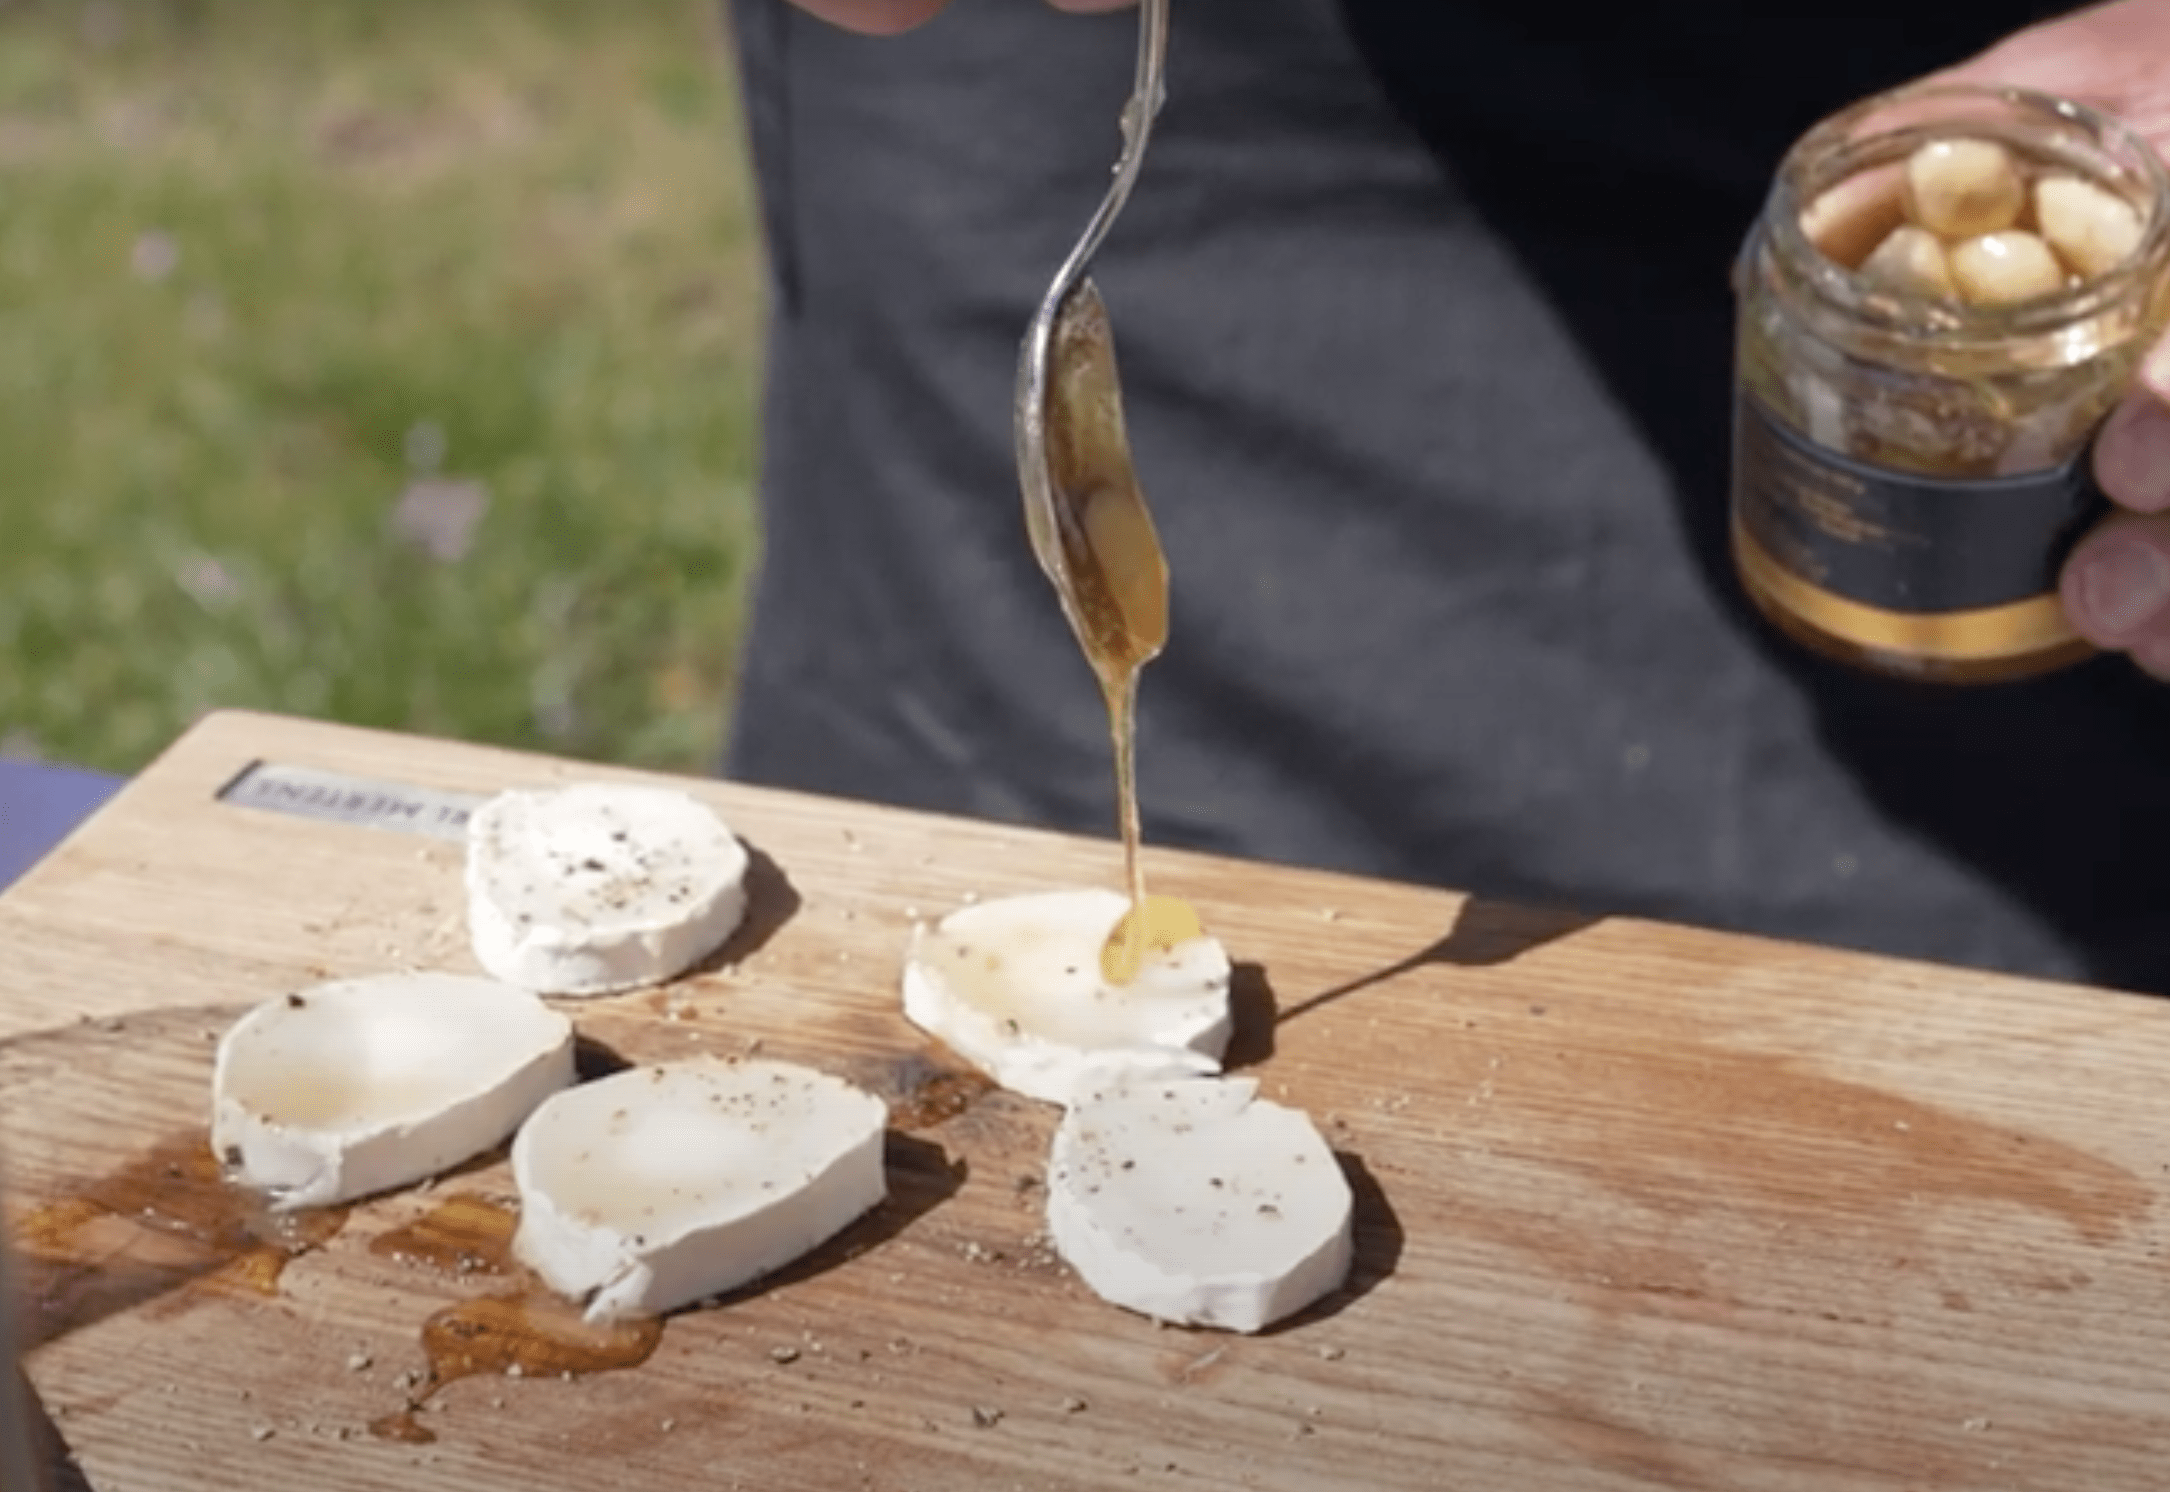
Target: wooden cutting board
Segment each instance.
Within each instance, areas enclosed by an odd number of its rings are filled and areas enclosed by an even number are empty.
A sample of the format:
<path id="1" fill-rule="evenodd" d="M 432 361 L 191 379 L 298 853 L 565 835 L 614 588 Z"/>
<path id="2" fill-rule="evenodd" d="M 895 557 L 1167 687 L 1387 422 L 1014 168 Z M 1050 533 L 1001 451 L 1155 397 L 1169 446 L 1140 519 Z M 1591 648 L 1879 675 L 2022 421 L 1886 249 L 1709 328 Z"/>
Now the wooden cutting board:
<path id="1" fill-rule="evenodd" d="M 480 1375 L 449 1383 L 416 1417 L 430 1444 L 370 1433 L 408 1398 L 431 1315 L 510 1286 L 371 1248 L 461 1198 L 509 1192 L 503 1159 L 352 1208 L 329 1237 L 273 1270 L 246 1248 L 173 1239 L 125 1216 L 200 1146 L 214 1037 L 245 1006 L 318 979 L 414 966 L 470 969 L 459 881 L 458 795 L 630 772 L 254 715 L 224 714 L 196 728 L 0 902 L 0 1149 L 12 1171 L 8 1229 L 25 1257 L 30 1377 L 71 1457 L 62 1486 L 121 1489 L 980 1488 L 1806 1489 L 2157 1492 L 2170 1482 L 2170 1011 L 2158 1001 L 1618 919 L 1577 919 L 1404 886 L 1178 854 L 1154 856 L 1157 884 L 1194 900 L 1241 966 L 1236 1064 L 1320 1120 L 1359 1194 L 1359 1263 L 1350 1289 L 1288 1327 L 1254 1338 L 1163 1328 L 1096 1301 L 1044 1246 L 1039 1178 L 1052 1110 L 970 1085 L 897 1014 L 898 961 L 912 921 L 981 897 L 1118 878 L 1113 845 L 711 782 L 693 784 L 761 854 L 752 927 L 707 970 L 669 989 L 570 1005 L 586 1036 L 630 1060 L 758 1049 L 853 1076 L 897 1100 L 890 1204 L 767 1287 L 673 1317 L 642 1366 L 572 1378 Z"/>

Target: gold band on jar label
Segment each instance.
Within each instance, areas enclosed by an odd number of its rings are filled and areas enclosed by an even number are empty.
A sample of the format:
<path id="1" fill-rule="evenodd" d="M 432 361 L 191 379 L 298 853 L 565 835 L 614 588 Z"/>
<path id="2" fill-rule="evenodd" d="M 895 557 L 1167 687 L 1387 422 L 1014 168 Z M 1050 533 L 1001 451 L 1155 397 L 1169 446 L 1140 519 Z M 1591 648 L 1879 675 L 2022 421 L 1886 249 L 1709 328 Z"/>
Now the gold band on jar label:
<path id="1" fill-rule="evenodd" d="M 2086 449 L 2055 468 L 2008 477 L 1934 478 L 1868 465 L 1813 443 L 1744 392 L 1736 409 L 1732 544 L 1741 579 L 1761 605 L 1825 638 L 1863 650 L 1907 673 L 1912 666 L 1989 664 L 2085 649 L 2065 617 L 2056 587 L 2058 570 L 2072 542 L 2107 505 L 2088 477 Z"/>
<path id="2" fill-rule="evenodd" d="M 2026 657 L 2071 645 L 2078 639 L 2055 592 L 1999 606 L 1943 613 L 1911 613 L 1878 608 L 1821 590 L 1786 569 L 1738 522 L 1733 529 L 1734 556 L 1744 581 L 1765 600 L 1800 618 L 1825 635 L 1874 651 L 1948 662 L 1983 662 Z"/>

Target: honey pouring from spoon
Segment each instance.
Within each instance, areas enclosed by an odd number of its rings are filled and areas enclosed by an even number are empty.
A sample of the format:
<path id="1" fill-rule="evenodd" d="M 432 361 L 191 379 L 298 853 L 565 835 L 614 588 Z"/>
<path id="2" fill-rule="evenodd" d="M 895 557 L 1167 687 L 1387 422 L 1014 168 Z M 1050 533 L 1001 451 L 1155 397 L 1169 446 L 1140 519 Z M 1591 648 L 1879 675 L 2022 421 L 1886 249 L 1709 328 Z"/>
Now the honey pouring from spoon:
<path id="1" fill-rule="evenodd" d="M 1129 451 L 1109 316 L 1086 269 L 1131 194 L 1163 96 L 1169 0 L 1142 0 L 1135 81 L 1121 116 L 1123 146 L 1109 191 L 1056 275 L 1028 328 L 1021 351 L 1014 410 L 1017 455 L 1029 540 L 1099 681 L 1109 716 L 1130 906 L 1101 950 L 1102 973 L 1114 984 L 1134 981 L 1148 953 L 1202 934 L 1195 910 L 1176 898 L 1147 896 L 1141 859 L 1135 764 L 1136 699 L 1141 668 L 1164 649 L 1168 633 L 1168 571 Z"/>

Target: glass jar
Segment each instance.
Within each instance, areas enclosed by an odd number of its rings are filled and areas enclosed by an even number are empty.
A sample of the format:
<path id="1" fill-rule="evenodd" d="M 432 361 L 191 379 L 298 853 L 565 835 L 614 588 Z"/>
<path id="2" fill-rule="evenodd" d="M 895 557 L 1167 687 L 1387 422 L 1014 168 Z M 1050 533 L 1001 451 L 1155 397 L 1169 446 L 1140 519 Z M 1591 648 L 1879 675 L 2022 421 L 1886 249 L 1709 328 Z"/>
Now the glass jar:
<path id="1" fill-rule="evenodd" d="M 1916 87 L 1865 101 L 1817 125 L 1788 152 L 1736 268 L 1738 315 L 1731 545 L 1745 590 L 1782 631 L 1817 650 L 1871 670 L 1916 679 L 1968 683 L 2021 677 L 2077 662 L 2092 651 L 2063 616 L 2056 575 L 2068 548 L 2107 506 L 2089 477 L 2090 443 L 2170 313 L 2170 175 L 2149 145 L 2121 123 L 2087 106 L 2022 89 Z M 1968 153 L 2002 159 L 1974 206 L 2002 194 L 1983 219 L 1944 187 L 1937 164 Z M 2109 254 L 2076 238 L 2069 203 L 2093 206 L 2114 231 Z M 2035 265 L 2043 277 L 2014 288 L 1988 277 L 2005 260 Z M 1971 232 L 2009 209 L 2008 229 Z"/>

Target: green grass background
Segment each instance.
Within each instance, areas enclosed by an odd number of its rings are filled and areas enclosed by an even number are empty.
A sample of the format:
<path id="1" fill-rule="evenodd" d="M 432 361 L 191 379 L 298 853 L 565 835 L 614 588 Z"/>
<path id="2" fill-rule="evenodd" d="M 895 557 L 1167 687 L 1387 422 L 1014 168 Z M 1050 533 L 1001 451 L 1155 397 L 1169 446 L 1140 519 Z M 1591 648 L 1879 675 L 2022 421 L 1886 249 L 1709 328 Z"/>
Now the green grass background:
<path id="1" fill-rule="evenodd" d="M 0 0 L 0 751 L 131 771 L 210 707 L 245 706 L 679 769 L 710 766 L 725 718 L 745 584 L 756 543 L 750 499 L 761 285 L 736 106 L 713 0 Z M 487 509 L 436 555 L 395 522 L 402 494 L 419 479 Z"/>

